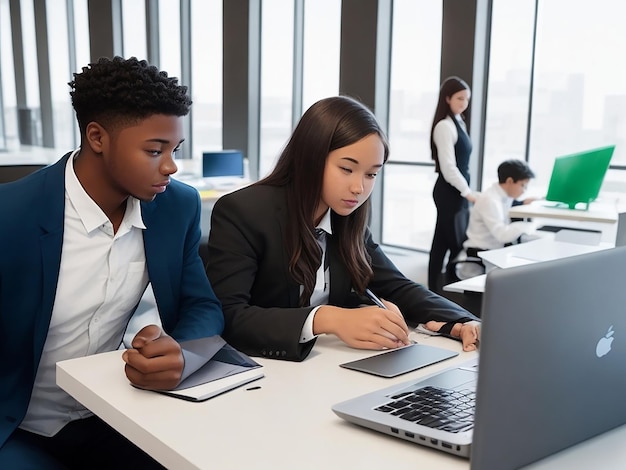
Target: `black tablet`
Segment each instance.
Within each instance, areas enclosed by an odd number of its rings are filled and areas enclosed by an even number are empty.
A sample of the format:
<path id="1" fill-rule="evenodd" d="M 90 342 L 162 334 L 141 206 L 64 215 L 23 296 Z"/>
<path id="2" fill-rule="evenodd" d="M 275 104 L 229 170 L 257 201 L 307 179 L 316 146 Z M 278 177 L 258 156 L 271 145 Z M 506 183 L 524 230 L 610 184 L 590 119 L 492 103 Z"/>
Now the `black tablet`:
<path id="1" fill-rule="evenodd" d="M 404 347 L 387 351 L 383 353 L 362 359 L 340 364 L 340 367 L 346 368 L 379 376 L 390 378 L 457 356 L 458 352 L 436 347 L 419 344 L 413 344 Z"/>

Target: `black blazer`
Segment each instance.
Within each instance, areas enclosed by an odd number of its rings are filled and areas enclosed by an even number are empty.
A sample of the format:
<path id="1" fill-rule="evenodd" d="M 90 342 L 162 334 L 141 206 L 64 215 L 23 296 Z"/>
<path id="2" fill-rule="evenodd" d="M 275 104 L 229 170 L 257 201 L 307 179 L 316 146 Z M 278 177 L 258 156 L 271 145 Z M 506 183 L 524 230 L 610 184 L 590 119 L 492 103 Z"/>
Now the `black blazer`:
<path id="1" fill-rule="evenodd" d="M 248 187 L 222 197 L 216 203 L 212 212 L 208 249 L 207 275 L 218 298 L 222 303 L 225 320 L 224 338 L 234 347 L 250 355 L 300 361 L 307 357 L 315 342 L 299 343 L 300 334 L 306 319 L 313 307 L 298 307 L 300 287 L 291 277 L 288 271 L 289 258 L 283 242 L 288 221 L 286 191 L 281 187 L 258 185 Z M 478 319 L 468 311 L 403 276 L 372 239 L 369 229 L 366 234 L 366 248 L 371 257 L 374 277 L 369 286 L 375 294 L 398 305 L 408 323 L 414 326 L 430 320 L 448 321 Z M 327 247 L 330 275 L 329 304 L 341 307 L 352 307 L 360 303 L 352 289 L 350 276 L 340 258 L 335 236 L 327 236 Z"/>

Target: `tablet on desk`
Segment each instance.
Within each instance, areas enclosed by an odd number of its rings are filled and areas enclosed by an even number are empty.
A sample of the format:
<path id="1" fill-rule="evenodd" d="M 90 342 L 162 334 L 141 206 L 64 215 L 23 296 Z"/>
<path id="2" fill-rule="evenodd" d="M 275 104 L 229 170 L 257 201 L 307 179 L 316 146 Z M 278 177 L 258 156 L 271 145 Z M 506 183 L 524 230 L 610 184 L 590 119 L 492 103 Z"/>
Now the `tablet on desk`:
<path id="1" fill-rule="evenodd" d="M 346 368 L 379 376 L 389 378 L 413 371 L 444 360 L 452 358 L 458 355 L 458 352 L 448 350 L 441 348 L 419 344 L 413 344 L 401 348 L 390 350 L 386 352 L 366 358 L 341 364 L 340 367 Z"/>

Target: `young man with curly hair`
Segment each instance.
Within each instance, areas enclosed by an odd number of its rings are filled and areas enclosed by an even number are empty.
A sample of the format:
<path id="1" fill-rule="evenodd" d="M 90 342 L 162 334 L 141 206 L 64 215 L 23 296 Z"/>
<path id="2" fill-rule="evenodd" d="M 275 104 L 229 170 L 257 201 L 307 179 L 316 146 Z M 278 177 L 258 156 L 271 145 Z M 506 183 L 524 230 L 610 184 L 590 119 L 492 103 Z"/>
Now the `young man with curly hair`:
<path id="1" fill-rule="evenodd" d="M 148 325 L 138 332 L 123 355 L 125 372 L 130 382 L 139 387 L 158 390 L 174 388 L 187 373 L 179 342 L 222 333 L 224 315 L 208 281 L 198 251 L 200 236 L 200 199 L 196 190 L 170 178 L 177 170 L 174 158 L 183 141 L 183 117 L 189 113 L 191 102 L 185 86 L 142 60 L 103 57 L 74 75 L 70 92 L 81 134 L 81 148 L 65 155 L 60 161 L 17 181 L 0 186 L 0 246 L 4 247 L 0 262 L 0 401 L 0 468 L 157 468 L 161 466 L 94 415 L 55 384 L 55 362 L 117 349 L 129 320 L 149 282 L 152 286 L 162 325 Z"/>

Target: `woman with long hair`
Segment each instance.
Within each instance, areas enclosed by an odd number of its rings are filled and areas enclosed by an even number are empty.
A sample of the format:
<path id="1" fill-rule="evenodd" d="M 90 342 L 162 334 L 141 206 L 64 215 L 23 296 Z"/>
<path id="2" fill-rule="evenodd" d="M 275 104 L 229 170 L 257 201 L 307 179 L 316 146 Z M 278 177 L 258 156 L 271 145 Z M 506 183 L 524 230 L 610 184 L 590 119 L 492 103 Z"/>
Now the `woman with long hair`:
<path id="1" fill-rule="evenodd" d="M 219 198 L 212 212 L 208 251 L 207 273 L 217 296 L 222 303 L 226 323 L 224 338 L 232 345 L 250 355 L 290 360 L 303 360 L 311 350 L 319 334 L 333 334 L 352 347 L 370 349 L 395 348 L 409 343 L 406 320 L 415 325 L 422 323 L 431 329 L 462 339 L 467 350 L 476 348 L 480 326 L 472 314 L 403 276 L 373 240 L 367 224 L 370 207 L 369 198 L 389 153 L 387 140 L 371 111 L 354 99 L 340 96 L 319 100 L 303 115 L 271 173 L 257 183 Z M 372 305 L 366 295 L 366 288 L 382 298 L 385 309 Z"/>
<path id="2" fill-rule="evenodd" d="M 461 252 L 469 217 L 468 202 L 475 202 L 476 194 L 470 188 L 469 162 L 472 146 L 465 123 L 464 113 L 468 107 L 471 91 L 467 83 L 458 77 L 453 76 L 446 79 L 441 86 L 437 105 L 431 130 L 431 149 L 436 171 L 438 175 L 433 191 L 433 197 L 437 211 L 437 217 L 430 254 L 428 270 L 428 287 L 437 293 L 440 288 L 439 282 L 445 258 L 451 263 Z"/>

